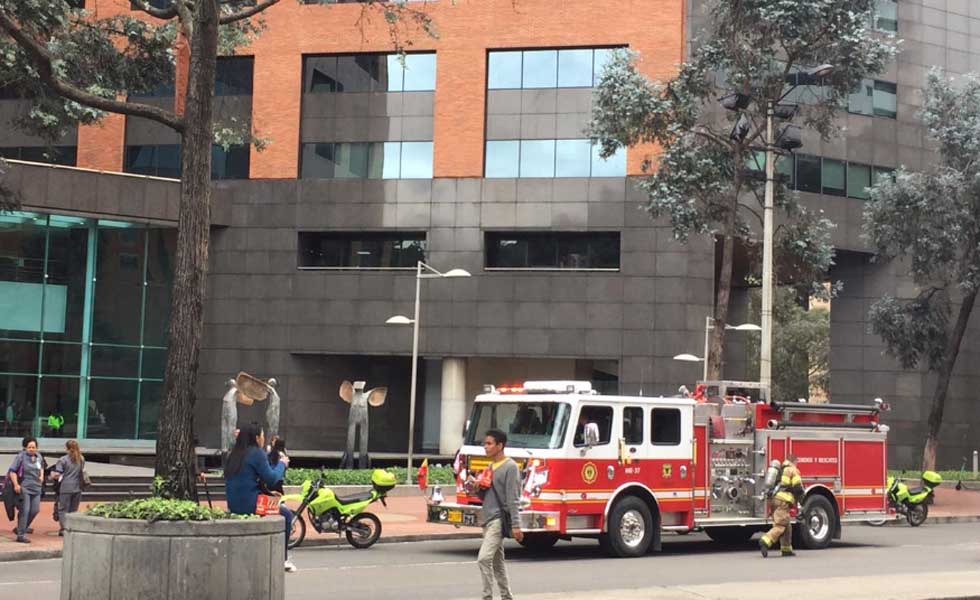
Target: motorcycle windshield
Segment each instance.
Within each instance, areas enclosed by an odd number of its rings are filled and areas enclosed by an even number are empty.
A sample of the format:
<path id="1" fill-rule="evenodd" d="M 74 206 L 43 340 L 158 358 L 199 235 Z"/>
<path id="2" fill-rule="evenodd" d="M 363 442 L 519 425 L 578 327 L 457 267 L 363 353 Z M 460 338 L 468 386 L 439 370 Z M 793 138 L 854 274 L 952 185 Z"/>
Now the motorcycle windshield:
<path id="1" fill-rule="evenodd" d="M 474 406 L 465 442 L 468 445 L 480 445 L 487 430 L 498 429 L 507 433 L 508 439 L 507 446 L 511 448 L 546 449 L 556 449 L 562 447 L 571 411 L 570 404 L 555 402 L 478 402 Z"/>

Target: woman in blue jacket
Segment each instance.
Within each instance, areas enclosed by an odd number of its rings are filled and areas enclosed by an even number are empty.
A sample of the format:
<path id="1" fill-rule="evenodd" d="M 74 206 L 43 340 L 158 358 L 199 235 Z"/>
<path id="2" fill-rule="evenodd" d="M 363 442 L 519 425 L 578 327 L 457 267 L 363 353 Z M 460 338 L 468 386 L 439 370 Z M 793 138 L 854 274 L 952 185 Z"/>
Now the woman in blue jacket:
<path id="1" fill-rule="evenodd" d="M 241 428 L 233 448 L 229 455 L 224 473 L 226 484 L 226 494 L 228 511 L 238 514 L 255 514 L 257 499 L 260 490 L 260 481 L 271 487 L 280 479 L 269 465 L 268 458 L 262 449 L 264 445 L 264 433 L 261 428 L 254 424 L 249 424 Z M 285 531 L 286 549 L 292 524 L 293 514 L 287 507 L 280 505 L 280 513 L 285 519 Z M 295 572 L 296 568 L 286 553 L 284 567 L 287 572 Z"/>

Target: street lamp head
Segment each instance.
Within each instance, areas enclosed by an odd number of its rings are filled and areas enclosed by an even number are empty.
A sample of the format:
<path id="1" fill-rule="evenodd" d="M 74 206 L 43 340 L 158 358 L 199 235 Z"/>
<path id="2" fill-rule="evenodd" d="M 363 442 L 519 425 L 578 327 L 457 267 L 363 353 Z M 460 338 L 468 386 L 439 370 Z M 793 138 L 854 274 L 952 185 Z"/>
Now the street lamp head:
<path id="1" fill-rule="evenodd" d="M 746 323 L 731 327 L 731 329 L 739 331 L 761 331 L 762 328 L 758 325 L 750 323 Z"/>
<path id="2" fill-rule="evenodd" d="M 733 111 L 744 110 L 749 106 L 751 99 L 749 95 L 734 92 L 717 99 L 725 109 Z"/>
<path id="3" fill-rule="evenodd" d="M 447 278 L 472 277 L 468 271 L 458 268 L 454 268 L 447 272 L 442 275 L 442 277 Z"/>
<path id="4" fill-rule="evenodd" d="M 684 353 L 684 354 L 675 355 L 673 358 L 675 360 L 689 362 L 703 362 L 704 359 L 691 354 Z"/>
<path id="5" fill-rule="evenodd" d="M 827 76 L 831 74 L 835 69 L 834 65 L 828 64 L 821 64 L 807 71 L 807 75 L 814 78 L 822 78 Z"/>
<path id="6" fill-rule="evenodd" d="M 402 315 L 398 315 L 390 317 L 385 323 L 389 325 L 409 325 L 414 323 L 414 320 Z"/>

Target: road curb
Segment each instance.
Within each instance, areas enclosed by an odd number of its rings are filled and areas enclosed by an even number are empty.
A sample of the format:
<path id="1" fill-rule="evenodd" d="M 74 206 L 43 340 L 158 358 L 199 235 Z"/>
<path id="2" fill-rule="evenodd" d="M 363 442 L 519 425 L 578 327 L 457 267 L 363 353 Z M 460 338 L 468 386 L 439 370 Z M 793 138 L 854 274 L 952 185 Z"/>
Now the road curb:
<path id="1" fill-rule="evenodd" d="M 8 552 L 0 552 L 0 563 L 5 562 L 62 558 L 62 549 L 58 548 L 57 549 L 35 550 L 23 550 Z"/>
<path id="2" fill-rule="evenodd" d="M 483 533 L 477 532 L 471 533 L 429 534 L 414 534 L 394 536 L 383 536 L 378 540 L 377 544 L 394 543 L 421 542 L 448 540 L 461 540 L 480 539 Z M 297 550 L 327 546 L 345 546 L 349 544 L 344 537 L 327 537 L 327 535 L 319 535 L 315 538 L 307 538 Z"/>

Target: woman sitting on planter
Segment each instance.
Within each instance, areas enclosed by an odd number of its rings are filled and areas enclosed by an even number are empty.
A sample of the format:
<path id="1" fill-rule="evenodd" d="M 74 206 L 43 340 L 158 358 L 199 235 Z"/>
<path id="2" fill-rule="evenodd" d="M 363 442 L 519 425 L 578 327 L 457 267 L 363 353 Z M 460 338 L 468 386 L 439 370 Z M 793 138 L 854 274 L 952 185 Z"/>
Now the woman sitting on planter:
<path id="1" fill-rule="evenodd" d="M 241 427 L 234 446 L 229 455 L 224 473 L 226 484 L 226 494 L 228 510 L 233 513 L 242 514 L 255 514 L 257 498 L 260 491 L 260 482 L 272 487 L 278 480 L 277 474 L 273 471 L 265 454 L 262 449 L 264 445 L 264 431 L 254 423 Z M 285 551 L 292 525 L 293 513 L 286 507 L 281 504 L 279 510 L 285 521 Z M 296 568 L 286 553 L 284 567 L 287 572 L 295 572 Z"/>
<path id="2" fill-rule="evenodd" d="M 76 440 L 70 440 L 65 443 L 67 454 L 60 458 L 54 468 L 53 478 L 59 482 L 59 489 L 56 500 L 57 512 L 59 519 L 59 537 L 64 535 L 64 516 L 78 510 L 81 495 L 83 474 L 85 463 L 84 458 L 80 451 L 79 445 Z"/>

